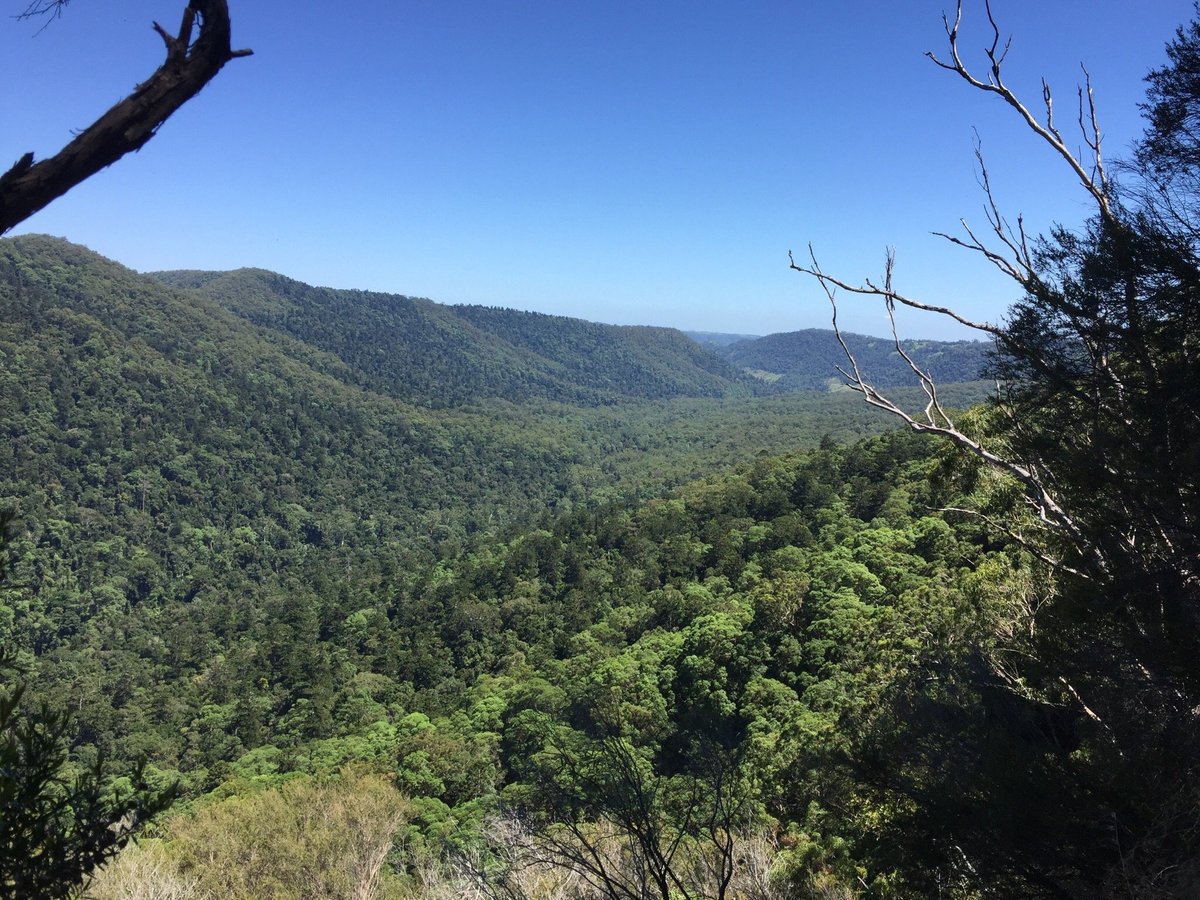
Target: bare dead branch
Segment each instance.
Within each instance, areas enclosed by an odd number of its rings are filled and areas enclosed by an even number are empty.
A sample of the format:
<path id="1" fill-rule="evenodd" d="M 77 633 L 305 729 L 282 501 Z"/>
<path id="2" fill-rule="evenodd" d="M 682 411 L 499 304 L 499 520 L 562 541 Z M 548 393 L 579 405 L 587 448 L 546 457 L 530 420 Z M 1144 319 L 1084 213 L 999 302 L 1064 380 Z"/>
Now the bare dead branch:
<path id="1" fill-rule="evenodd" d="M 1074 519 L 1060 504 L 1051 488 L 1036 470 L 1018 463 L 987 447 L 958 428 L 938 400 L 935 383 L 929 374 L 919 368 L 905 351 L 898 337 L 894 317 L 894 303 L 900 301 L 892 288 L 893 256 L 888 254 L 883 287 L 870 286 L 866 289 L 855 289 L 822 271 L 810 246 L 811 266 L 799 267 L 789 253 L 792 268 L 815 277 L 831 303 L 833 329 L 849 365 L 849 371 L 839 368 L 851 389 L 861 393 L 867 403 L 898 417 L 913 431 L 941 435 L 994 468 L 1011 476 L 1020 483 L 1039 520 L 1065 537 L 1082 553 L 1086 552 L 1082 534 Z M 884 299 L 897 349 L 916 376 L 928 400 L 922 419 L 914 416 L 883 394 L 867 380 L 841 332 L 837 319 L 836 290 L 839 286 L 857 293 L 873 294 Z M 1107 570 L 1106 560 L 1094 553 L 1088 553 L 1089 559 L 1101 570 Z M 951 318 L 963 321 L 959 316 L 947 311 Z M 989 326 L 988 330 L 995 334 L 999 330 Z M 1047 556 L 1045 562 L 1055 562 Z"/>
<path id="2" fill-rule="evenodd" d="M 64 9 L 71 0 L 31 0 L 24 11 L 14 17 L 19 20 L 26 20 L 44 16 L 45 20 L 38 30 L 39 34 L 55 20 L 61 17 Z"/>
<path id="3" fill-rule="evenodd" d="M 1088 580 L 1095 580 L 1091 574 L 1065 563 L 1060 559 L 1049 555 L 1042 546 L 1027 537 L 1016 528 L 978 510 L 965 507 L 940 507 L 934 511 L 944 513 L 956 513 L 973 517 L 989 527 L 1011 539 L 1032 556 L 1054 570 Z"/>
<path id="4" fill-rule="evenodd" d="M 1090 134 L 1085 128 L 1085 140 L 1094 153 L 1090 165 L 1083 164 L 1066 144 L 1058 130 L 1054 127 L 1052 97 L 1049 87 L 1043 81 L 1043 101 L 1046 111 L 1046 124 L 1042 123 L 1003 81 L 1002 67 L 1011 43 L 1006 41 L 1002 52 L 997 50 L 1000 43 L 1000 32 L 990 8 L 990 3 L 985 2 L 986 13 L 992 32 L 992 43 L 984 52 L 989 63 L 986 80 L 974 75 L 962 60 L 958 43 L 958 33 L 962 17 L 962 0 L 959 0 L 953 26 L 943 17 L 949 45 L 949 61 L 942 60 L 931 50 L 925 55 L 938 66 L 956 74 L 976 89 L 996 95 L 1017 112 L 1031 130 L 1045 141 L 1066 163 L 1097 204 L 1101 215 L 1105 220 L 1115 221 L 1111 205 L 1109 183 L 1099 151 L 1100 132 L 1093 104 Z M 1087 91 L 1090 99 L 1091 91 L 1089 79 Z"/>
<path id="5" fill-rule="evenodd" d="M 96 173 L 146 144 L 168 118 L 209 83 L 229 60 L 250 55 L 251 50 L 231 50 L 231 28 L 226 0 L 191 0 L 184 10 L 178 34 L 172 35 L 156 23 L 154 27 L 167 44 L 167 57 L 163 64 L 132 92 L 74 138 L 54 156 L 34 163 L 34 153 L 27 153 L 0 178 L 0 235 Z M 26 17 L 44 14 L 58 15 L 67 0 L 37 0 L 22 15 Z M 198 22 L 199 32 L 193 41 L 193 28 Z"/>
<path id="6" fill-rule="evenodd" d="M 855 294 L 879 297 L 915 309 L 935 313 L 946 316 L 969 328 L 995 336 L 1001 335 L 1002 330 L 999 326 L 989 323 L 972 321 L 946 307 L 925 303 L 892 291 L 878 288 L 869 281 L 862 285 L 853 285 L 821 271 L 816 265 L 814 258 L 812 267 L 796 264 L 793 255 L 789 252 L 790 269 L 816 278 L 827 292 L 831 286 Z"/>
<path id="7" fill-rule="evenodd" d="M 1090 75 L 1086 67 L 1081 65 L 1085 83 L 1079 88 L 1079 127 L 1084 139 L 1092 154 L 1093 162 L 1091 178 L 1102 187 L 1106 195 L 1110 192 L 1101 149 L 1102 138 Z M 1086 125 L 1084 119 L 1084 97 L 1086 93 L 1088 114 Z"/>
<path id="8" fill-rule="evenodd" d="M 867 403 L 900 418 L 912 430 L 941 435 L 1002 473 L 1016 479 L 1041 524 L 1050 529 L 1082 555 L 1083 563 L 1069 568 L 1020 535 L 1009 535 L 1055 569 L 1086 577 L 1085 572 L 1106 573 L 1111 567 L 1103 549 L 1085 542 L 1079 526 L 1060 500 L 1051 476 L 969 436 L 956 425 L 941 404 L 933 378 L 916 364 L 898 337 L 894 313 L 896 304 L 940 315 L 999 340 L 1006 336 L 1006 330 L 992 323 L 972 321 L 949 308 L 901 295 L 893 286 L 894 254 L 888 250 L 882 286 L 867 279 L 859 286 L 823 272 L 809 246 L 810 264 L 801 265 L 789 254 L 790 268 L 817 279 L 831 306 L 833 328 L 847 362 L 838 368 L 850 388 L 862 394 Z M 926 54 L 936 65 L 957 75 L 973 88 L 999 97 L 1064 161 L 1098 207 L 1100 220 L 1109 226 L 1120 228 L 1101 150 L 1102 138 L 1089 72 L 1083 68 L 1084 81 L 1079 90 L 1078 124 L 1089 154 L 1086 159 L 1070 150 L 1056 124 L 1053 96 L 1047 81 L 1042 81 L 1043 118 L 1039 119 L 1008 87 L 1003 78 L 1003 65 L 1011 48 L 1011 40 L 1004 40 L 988 0 L 983 0 L 991 41 L 982 50 L 987 63 L 984 73 L 977 75 L 964 62 L 959 45 L 964 5 L 958 0 L 953 18 L 942 15 L 949 53 L 944 59 L 932 52 Z M 837 291 L 882 299 L 896 349 L 917 380 L 927 400 L 921 414 L 908 413 L 870 383 L 839 331 Z M 1039 272 L 1021 216 L 1013 227 L 1000 211 L 978 139 L 975 146 L 979 182 L 985 197 L 984 213 L 993 236 L 985 240 L 962 220 L 963 235 L 937 234 L 952 244 L 976 252 L 1035 299 L 1052 293 Z M 1063 316 L 1077 329 L 1094 370 L 1119 381 L 1099 343 L 1090 342 L 1082 318 L 1087 312 L 1060 301 Z M 1024 361 L 1070 395 L 1085 401 L 1078 386 L 1065 382 L 1049 361 L 1034 354 Z"/>

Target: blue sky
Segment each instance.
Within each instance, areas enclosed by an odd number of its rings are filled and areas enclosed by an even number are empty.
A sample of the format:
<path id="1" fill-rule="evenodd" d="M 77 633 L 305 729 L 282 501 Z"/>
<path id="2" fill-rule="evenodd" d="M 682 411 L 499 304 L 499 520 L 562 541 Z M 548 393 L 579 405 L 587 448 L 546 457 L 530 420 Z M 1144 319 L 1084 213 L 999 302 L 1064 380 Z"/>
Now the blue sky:
<path id="1" fill-rule="evenodd" d="M 254 48 L 255 56 L 233 62 L 144 148 L 81 186 L 17 229 L 63 235 L 137 269 L 265 267 L 314 284 L 402 293 L 447 302 L 511 306 L 602 321 L 760 334 L 828 325 L 828 306 L 816 285 L 787 270 L 787 253 L 813 244 L 825 269 L 855 281 L 879 275 L 886 246 L 896 247 L 898 289 L 981 318 L 998 318 L 1014 291 L 984 264 L 930 234 L 983 218 L 972 158 L 973 132 L 978 131 L 1001 204 L 1033 228 L 1078 223 L 1088 209 L 1064 170 L 993 97 L 978 95 L 922 57 L 945 44 L 939 0 L 848 0 L 844 2 L 421 1 L 338 4 L 273 0 L 229 0 L 236 45 Z M 163 50 L 149 23 L 177 24 L 182 0 L 124 0 L 118 4 L 78 0 L 50 27 L 14 21 L 0 22 L 0 161 L 51 153 L 154 69 Z M 1014 40 L 1006 79 L 1033 102 L 1044 74 L 1056 91 L 1060 124 L 1070 124 L 1081 61 L 1093 75 L 1110 157 L 1123 153 L 1141 129 L 1137 109 L 1144 73 L 1164 60 L 1163 45 L 1192 13 L 1191 3 L 994 0 L 997 19 Z M 849 330 L 878 334 L 887 327 L 879 307 L 846 299 L 842 322 Z M 986 40 L 981 3 L 968 0 L 962 42 L 971 60 Z M 940 320 L 908 317 L 900 324 L 913 336 L 962 336 Z"/>

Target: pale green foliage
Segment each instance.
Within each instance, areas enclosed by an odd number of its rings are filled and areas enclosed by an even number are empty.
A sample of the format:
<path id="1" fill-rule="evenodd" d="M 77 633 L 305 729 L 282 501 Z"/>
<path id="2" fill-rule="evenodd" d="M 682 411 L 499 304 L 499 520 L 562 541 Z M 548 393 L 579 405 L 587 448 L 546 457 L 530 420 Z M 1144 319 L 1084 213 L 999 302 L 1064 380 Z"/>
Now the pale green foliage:
<path id="1" fill-rule="evenodd" d="M 198 877 L 182 874 L 158 841 L 149 841 L 128 849 L 102 870 L 95 878 L 87 895 L 91 900 L 210 900 L 211 894 L 200 887 Z"/>
<path id="2" fill-rule="evenodd" d="M 390 877 L 384 868 L 396 835 L 411 815 L 408 801 L 381 775 L 344 775 L 328 782 L 297 778 L 274 789 L 230 797 L 169 822 L 163 848 L 174 870 L 158 859 L 158 875 L 165 883 L 191 885 L 199 896 L 269 900 L 353 898 L 357 900 L 380 897 Z M 98 887 L 103 897 L 135 898 L 135 894 L 115 892 L 123 869 L 115 865 Z"/>

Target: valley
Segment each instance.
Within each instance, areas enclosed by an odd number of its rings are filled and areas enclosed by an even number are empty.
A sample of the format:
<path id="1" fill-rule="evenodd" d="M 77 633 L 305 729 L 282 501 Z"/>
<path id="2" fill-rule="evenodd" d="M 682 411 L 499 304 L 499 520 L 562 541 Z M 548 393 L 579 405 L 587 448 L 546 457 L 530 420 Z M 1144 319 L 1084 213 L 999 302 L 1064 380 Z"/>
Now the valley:
<path id="1" fill-rule="evenodd" d="M 119 772 L 144 759 L 152 784 L 178 784 L 189 807 L 355 766 L 397 775 L 416 805 L 424 853 L 446 854 L 441 831 L 478 828 L 483 810 L 538 779 L 521 754 L 501 749 L 510 726 L 464 724 L 481 702 L 515 724 L 529 711 L 564 716 L 593 675 L 638 659 L 646 642 L 685 640 L 714 614 L 749 629 L 755 604 L 779 601 L 847 551 L 846 540 L 887 507 L 898 525 L 919 527 L 909 488 L 883 488 L 900 458 L 920 468 L 923 451 L 910 438 L 846 455 L 839 447 L 895 428 L 849 392 L 773 392 L 681 334 L 311 287 L 265 272 L 138 274 L 62 240 L 26 236 L 0 243 L 0 287 L 4 504 L 13 514 L 0 637 L 17 651 L 42 702 L 72 710 L 78 763 L 102 756 Z M 745 636 L 762 659 L 726 688 L 746 697 L 777 681 L 795 719 L 808 688 L 841 671 L 838 663 L 773 662 L 782 635 L 753 627 Z M 906 561 L 919 583 L 948 551 Z M 964 406 L 983 397 L 981 383 L 945 387 Z M 553 685 L 551 706 L 520 699 L 534 684 Z"/>
<path id="2" fill-rule="evenodd" d="M 1150 797 L 1158 744 L 1143 744 L 1147 765 L 1122 769 L 1111 754 L 1135 751 L 1103 742 L 1060 679 L 1020 695 L 1005 682 L 1015 649 L 1035 661 L 1065 658 L 1055 643 L 1092 641 L 1071 592 L 1059 597 L 1045 557 L 1021 533 L 1039 527 L 1014 482 L 943 442 L 904 430 L 837 379 L 832 332 L 807 331 L 698 344 L 674 329 L 622 328 L 557 317 L 310 286 L 261 270 L 140 274 L 61 239 L 27 236 L 0 241 L 0 510 L 7 516 L 0 638 L 33 717 L 63 714 L 61 784 L 104 786 L 109 802 L 165 810 L 89 886 L 90 895 L 117 900 L 142 890 L 210 897 L 566 897 L 577 880 L 675 879 L 687 896 L 709 896 L 721 870 L 737 892 L 754 897 L 927 895 L 958 863 L 927 836 L 952 827 L 961 852 L 990 862 L 992 882 L 1024 892 L 1028 866 L 1053 867 L 1054 849 L 1029 842 L 1043 816 L 1068 809 L 1072 844 L 1089 847 L 1091 789 Z M 905 352 L 945 377 L 938 395 L 972 434 L 996 429 L 982 344 L 909 342 Z M 862 369 L 913 410 L 928 402 L 889 341 L 845 335 Z M 986 813 L 960 819 L 965 788 L 986 799 Z M 1061 617 L 1043 632 L 1029 624 L 1048 603 Z M 1070 678 L 1120 705 L 1082 670 Z M 611 886 L 585 896 L 624 896 Z"/>

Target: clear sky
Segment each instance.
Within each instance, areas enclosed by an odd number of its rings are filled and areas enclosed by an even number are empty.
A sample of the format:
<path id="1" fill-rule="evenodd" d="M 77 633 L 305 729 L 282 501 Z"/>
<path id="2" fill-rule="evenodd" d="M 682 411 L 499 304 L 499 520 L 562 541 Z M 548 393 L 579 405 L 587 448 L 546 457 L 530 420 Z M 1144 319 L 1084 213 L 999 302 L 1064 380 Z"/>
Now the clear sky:
<path id="1" fill-rule="evenodd" d="M 1067 174 L 994 98 L 976 94 L 922 56 L 944 47 L 941 0 L 847 0 L 840 2 L 621 0 L 364 0 L 351 4 L 272 0 L 229 0 L 236 44 L 256 54 L 233 62 L 144 148 L 73 191 L 18 229 L 66 236 L 136 269 L 265 267 L 313 284 L 389 291 L 447 302 L 508 306 L 611 322 L 759 334 L 828 325 L 828 305 L 815 285 L 787 269 L 787 253 L 814 245 L 824 268 L 852 280 L 879 275 L 886 246 L 897 248 L 897 288 L 980 318 L 999 318 L 1014 291 L 979 261 L 930 234 L 983 218 L 971 151 L 977 129 L 1001 204 L 1037 230 L 1055 221 L 1077 225 L 1088 209 Z M 158 66 L 164 50 L 149 23 L 177 24 L 183 0 L 78 0 L 53 24 L 0 21 L 0 164 L 27 151 L 47 156 Z M 1110 157 L 1122 154 L 1140 131 L 1141 77 L 1164 60 L 1163 45 L 1193 12 L 1191 3 L 993 0 L 997 19 L 1013 39 L 1006 79 L 1033 103 L 1043 74 L 1055 89 L 1061 126 L 1071 124 L 1081 61 L 1093 75 Z M 879 334 L 887 326 L 878 307 L 846 301 L 842 323 L 850 330 Z M 980 2 L 967 0 L 962 43 L 974 61 L 987 36 Z M 901 326 L 914 337 L 962 336 L 939 321 L 908 318 Z M 15 14 L 25 0 L 4 0 Z"/>

